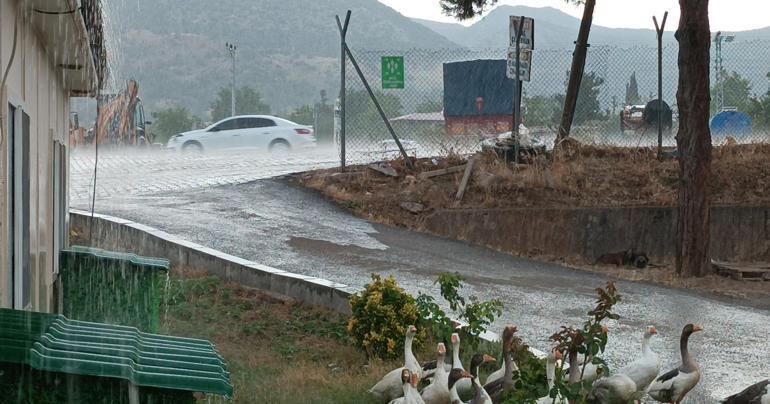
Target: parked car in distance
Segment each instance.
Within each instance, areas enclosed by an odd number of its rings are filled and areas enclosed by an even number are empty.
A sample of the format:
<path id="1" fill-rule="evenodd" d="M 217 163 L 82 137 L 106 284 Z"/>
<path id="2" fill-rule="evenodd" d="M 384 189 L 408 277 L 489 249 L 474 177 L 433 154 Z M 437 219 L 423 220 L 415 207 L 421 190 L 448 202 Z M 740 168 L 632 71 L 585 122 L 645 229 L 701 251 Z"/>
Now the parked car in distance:
<path id="1" fill-rule="evenodd" d="M 265 115 L 240 115 L 226 118 L 203 129 L 185 132 L 172 136 L 167 143 L 166 148 L 176 151 L 185 152 L 204 152 L 221 150 L 244 149 L 251 149 L 274 152 L 283 152 L 315 146 L 315 137 L 312 127 L 302 125 L 277 117 Z"/>

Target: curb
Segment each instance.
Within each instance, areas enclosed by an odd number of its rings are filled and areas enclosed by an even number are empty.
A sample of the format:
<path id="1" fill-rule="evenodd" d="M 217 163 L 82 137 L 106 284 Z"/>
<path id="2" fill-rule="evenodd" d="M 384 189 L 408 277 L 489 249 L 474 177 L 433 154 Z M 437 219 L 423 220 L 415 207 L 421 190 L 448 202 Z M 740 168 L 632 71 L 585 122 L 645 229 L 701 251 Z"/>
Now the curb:
<path id="1" fill-rule="evenodd" d="M 154 256 L 167 258 L 174 265 L 198 267 L 227 281 L 287 296 L 306 304 L 321 306 L 342 314 L 350 314 L 349 297 L 358 291 L 347 285 L 320 278 L 285 271 L 254 262 L 194 243 L 146 225 L 119 218 L 101 214 L 93 214 L 95 247 L 125 252 L 126 247 L 130 246 L 130 252 L 145 256 Z M 91 217 L 90 212 L 70 209 L 70 225 L 84 229 L 88 228 Z"/>
<path id="2" fill-rule="evenodd" d="M 107 215 L 94 213 L 94 231 L 97 247 L 116 251 L 131 252 L 139 255 L 166 258 L 174 265 L 199 267 L 227 281 L 290 297 L 302 303 L 320 306 L 345 315 L 350 315 L 349 297 L 359 291 L 354 287 L 324 279 L 285 271 L 251 261 L 200 245 L 146 225 Z M 70 208 L 70 225 L 86 229 L 91 218 L 90 212 Z M 495 333 L 488 331 L 479 336 L 484 340 L 491 342 L 499 341 L 500 337 Z M 546 354 L 533 348 L 529 349 L 539 358 L 545 358 Z M 125 251 L 125 246 L 131 246 L 131 251 Z"/>

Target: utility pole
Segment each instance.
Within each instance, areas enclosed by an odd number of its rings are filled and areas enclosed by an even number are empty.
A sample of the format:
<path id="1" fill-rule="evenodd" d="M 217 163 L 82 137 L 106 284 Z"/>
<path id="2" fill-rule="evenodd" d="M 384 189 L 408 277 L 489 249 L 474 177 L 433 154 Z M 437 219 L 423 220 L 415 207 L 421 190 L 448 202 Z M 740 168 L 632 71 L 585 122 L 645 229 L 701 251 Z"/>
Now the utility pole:
<path id="1" fill-rule="evenodd" d="M 231 95 L 231 116 L 235 116 L 235 73 L 235 57 L 237 46 L 231 43 L 226 43 L 226 50 L 230 53 L 232 64 L 232 72 Z"/>

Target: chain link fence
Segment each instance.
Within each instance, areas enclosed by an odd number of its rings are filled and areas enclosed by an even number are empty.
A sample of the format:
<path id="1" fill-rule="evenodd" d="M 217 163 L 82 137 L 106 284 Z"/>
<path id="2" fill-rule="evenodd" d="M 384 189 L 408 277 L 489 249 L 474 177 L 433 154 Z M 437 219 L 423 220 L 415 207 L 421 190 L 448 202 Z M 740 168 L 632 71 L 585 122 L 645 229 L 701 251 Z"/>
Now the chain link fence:
<path id="1" fill-rule="evenodd" d="M 482 143 L 510 131 L 513 82 L 505 78 L 506 48 L 495 49 L 423 49 L 378 51 L 351 49 L 354 56 L 398 136 L 410 155 L 422 157 L 479 151 Z M 657 100 L 657 47 L 632 47 L 590 46 L 574 118 L 571 135 L 582 142 L 600 146 L 652 147 L 658 144 L 657 115 Z M 724 143 L 729 135 L 740 143 L 770 142 L 770 94 L 768 90 L 770 41 L 736 42 L 722 44 L 721 73 L 714 68 L 717 56 L 712 46 L 712 138 L 715 145 Z M 560 122 L 573 50 L 537 50 L 533 52 L 531 81 L 524 82 L 522 96 L 522 120 L 531 141 L 544 143 L 551 148 Z M 398 150 L 349 59 L 346 80 L 346 137 L 347 161 L 352 162 L 397 157 Z M 663 47 L 663 146 L 673 147 L 678 126 L 678 113 L 676 103 L 678 45 L 670 42 Z M 404 56 L 404 89 L 383 89 L 381 78 L 381 61 L 383 56 Z M 720 93 L 723 103 L 717 105 Z"/>

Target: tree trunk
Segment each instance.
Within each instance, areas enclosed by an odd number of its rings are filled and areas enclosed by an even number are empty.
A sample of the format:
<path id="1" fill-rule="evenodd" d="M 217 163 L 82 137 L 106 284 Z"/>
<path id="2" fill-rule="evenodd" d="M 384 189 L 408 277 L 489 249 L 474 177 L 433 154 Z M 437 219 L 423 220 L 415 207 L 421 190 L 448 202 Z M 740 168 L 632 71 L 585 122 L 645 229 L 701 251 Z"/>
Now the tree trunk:
<path id="1" fill-rule="evenodd" d="M 710 44 L 711 40 L 708 13 L 708 0 L 680 0 L 681 15 L 676 37 L 679 43 L 678 63 L 679 67 L 679 77 L 677 99 L 679 111 L 679 129 L 676 137 L 679 157 L 680 177 L 678 197 L 679 207 L 677 221 L 677 247 L 676 268 L 679 275 L 687 277 L 694 276 L 703 276 L 711 272 L 709 247 L 710 239 L 710 204 L 709 187 L 711 175 L 711 139 L 709 127 L 710 86 L 709 81 Z"/>
<path id="2" fill-rule="evenodd" d="M 595 0 L 587 0 L 584 6 L 584 10 L 578 35 L 575 46 L 568 84 L 564 102 L 562 118 L 557 136 L 557 143 L 570 135 L 571 127 L 573 121 L 575 109 L 584 71 L 588 46 L 588 42 L 595 4 Z"/>

